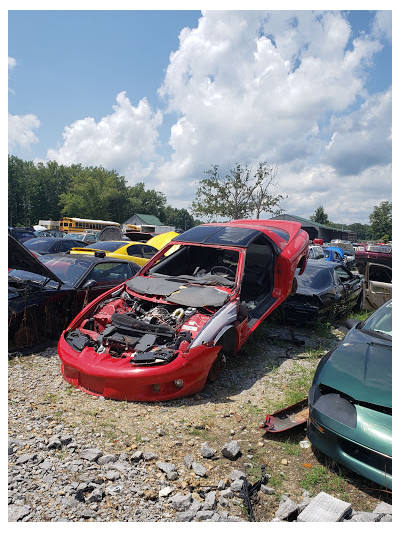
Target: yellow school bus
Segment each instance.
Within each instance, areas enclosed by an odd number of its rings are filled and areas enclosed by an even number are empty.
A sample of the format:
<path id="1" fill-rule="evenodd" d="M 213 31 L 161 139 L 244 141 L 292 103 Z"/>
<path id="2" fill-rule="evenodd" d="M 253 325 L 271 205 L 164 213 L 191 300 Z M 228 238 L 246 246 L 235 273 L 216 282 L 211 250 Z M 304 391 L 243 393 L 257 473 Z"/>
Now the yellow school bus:
<path id="1" fill-rule="evenodd" d="M 119 227 L 121 225 L 118 222 L 98 220 L 77 218 L 63 217 L 59 222 L 59 230 L 69 233 L 81 233 L 85 230 L 101 230 L 107 226 L 115 226 Z"/>

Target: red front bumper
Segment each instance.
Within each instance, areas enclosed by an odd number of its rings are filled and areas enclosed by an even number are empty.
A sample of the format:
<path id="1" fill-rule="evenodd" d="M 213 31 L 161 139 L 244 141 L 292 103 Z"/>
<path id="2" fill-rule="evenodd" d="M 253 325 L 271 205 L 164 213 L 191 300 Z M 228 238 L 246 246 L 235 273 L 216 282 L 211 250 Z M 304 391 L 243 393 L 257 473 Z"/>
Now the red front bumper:
<path id="1" fill-rule="evenodd" d="M 184 354 L 178 354 L 174 360 L 167 364 L 143 367 L 135 366 L 126 358 L 114 358 L 107 354 L 98 354 L 90 347 L 86 347 L 80 352 L 75 351 L 65 340 L 63 332 L 58 343 L 58 353 L 61 360 L 61 372 L 67 382 L 87 393 L 112 399 L 134 401 L 163 401 L 191 395 L 200 391 L 204 387 L 210 368 L 220 349 L 220 346 L 199 346 Z M 183 380 L 183 387 L 176 385 L 175 380 Z"/>

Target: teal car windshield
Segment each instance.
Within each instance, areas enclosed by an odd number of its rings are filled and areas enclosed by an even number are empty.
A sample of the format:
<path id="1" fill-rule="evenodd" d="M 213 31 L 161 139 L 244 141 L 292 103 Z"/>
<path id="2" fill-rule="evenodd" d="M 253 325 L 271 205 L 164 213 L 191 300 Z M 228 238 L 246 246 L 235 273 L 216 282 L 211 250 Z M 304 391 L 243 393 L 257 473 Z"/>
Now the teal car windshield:
<path id="1" fill-rule="evenodd" d="M 382 334 L 389 337 L 392 337 L 392 302 L 391 300 L 382 306 L 365 321 L 361 329 L 365 332 L 368 333 L 368 332 Z"/>

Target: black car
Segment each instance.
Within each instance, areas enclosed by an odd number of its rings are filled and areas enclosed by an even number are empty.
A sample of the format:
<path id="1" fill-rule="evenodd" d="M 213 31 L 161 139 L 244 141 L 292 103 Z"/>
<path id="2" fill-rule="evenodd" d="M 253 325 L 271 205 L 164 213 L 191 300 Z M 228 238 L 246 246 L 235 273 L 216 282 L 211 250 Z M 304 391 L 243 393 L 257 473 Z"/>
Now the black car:
<path id="1" fill-rule="evenodd" d="M 50 237 L 38 237 L 27 241 L 23 245 L 35 254 L 43 255 L 56 253 L 67 252 L 71 250 L 72 248 L 77 247 L 81 248 L 88 245 L 83 240 L 73 239 L 69 239 Z"/>
<path id="2" fill-rule="evenodd" d="M 26 242 L 28 240 L 32 239 L 36 237 L 36 232 L 33 228 L 21 227 L 10 227 L 9 225 L 8 229 L 8 233 L 17 240 L 22 243 Z"/>
<path id="3" fill-rule="evenodd" d="M 37 230 L 35 231 L 36 237 L 52 237 L 63 238 L 64 234 L 62 231 L 55 229 L 47 229 L 45 230 Z"/>
<path id="4" fill-rule="evenodd" d="M 87 255 L 52 254 L 36 257 L 9 234 L 8 289 L 9 313 L 8 317 L 9 329 L 9 353 L 22 350 L 26 353 L 45 343 L 56 340 L 64 329 L 83 307 L 106 291 L 130 278 L 136 274 L 140 267 L 132 261 L 106 257 L 102 251 L 93 256 Z"/>
<path id="5" fill-rule="evenodd" d="M 356 307 L 360 308 L 362 303 L 362 290 L 363 276 L 353 273 L 345 266 L 333 263 L 309 259 L 304 272 L 301 276 L 296 276 L 297 282 L 297 292 L 285 300 L 281 309 L 285 319 L 296 324 L 305 324 L 326 318 L 333 318 Z"/>

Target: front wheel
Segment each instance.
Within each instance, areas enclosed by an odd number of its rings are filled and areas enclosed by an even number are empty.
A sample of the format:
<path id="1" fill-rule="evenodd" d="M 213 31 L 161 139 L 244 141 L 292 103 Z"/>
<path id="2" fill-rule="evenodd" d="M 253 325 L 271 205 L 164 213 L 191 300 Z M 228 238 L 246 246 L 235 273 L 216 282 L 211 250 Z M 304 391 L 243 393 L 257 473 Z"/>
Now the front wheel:
<path id="1" fill-rule="evenodd" d="M 220 377 L 222 373 L 226 366 L 226 358 L 224 354 L 225 353 L 220 352 L 217 356 L 213 363 L 211 367 L 207 378 L 209 382 L 213 383 L 217 381 Z"/>

